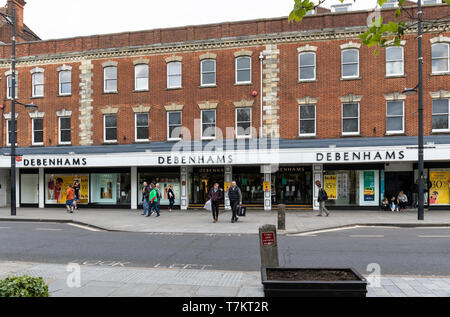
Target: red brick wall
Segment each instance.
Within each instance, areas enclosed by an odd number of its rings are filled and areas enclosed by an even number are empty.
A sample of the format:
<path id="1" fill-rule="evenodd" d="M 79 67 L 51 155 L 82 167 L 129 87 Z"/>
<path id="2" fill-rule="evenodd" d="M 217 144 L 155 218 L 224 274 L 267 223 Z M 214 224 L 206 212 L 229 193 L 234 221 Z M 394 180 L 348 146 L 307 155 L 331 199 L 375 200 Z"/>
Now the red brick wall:
<path id="1" fill-rule="evenodd" d="M 17 48 L 18 56 L 41 55 L 59 53 L 84 51 L 94 49 L 101 49 L 154 44 L 180 42 L 252 35 L 313 30 L 320 30 L 326 28 L 340 28 L 358 26 L 363 26 L 367 24 L 368 12 L 362 11 L 332 14 L 328 13 L 319 14 L 305 17 L 301 23 L 289 23 L 287 17 L 205 25 L 181 27 L 165 29 L 159 29 L 143 31 L 81 37 L 43 41 L 36 43 L 20 43 Z M 432 6 L 423 8 L 425 20 L 438 17 L 447 17 L 450 13 L 450 6 L 446 5 Z M 9 58 L 11 49 L 10 45 L 0 47 L 0 58 Z M 383 10 L 382 13 L 385 20 L 395 20 L 395 10 Z M 402 20 L 410 20 L 409 16 L 403 12 Z M 76 45 L 66 43 L 75 41 Z"/>
<path id="2" fill-rule="evenodd" d="M 341 80 L 341 54 L 340 45 L 349 41 L 338 41 L 307 43 L 318 47 L 317 54 L 317 81 L 310 83 L 298 83 L 298 58 L 297 47 L 302 46 L 297 44 L 280 45 L 281 75 L 280 103 L 281 113 L 280 135 L 284 138 L 295 138 L 298 134 L 298 109 L 297 98 L 301 98 L 306 96 L 319 98 L 317 105 L 317 138 L 341 138 L 342 123 L 340 97 L 351 94 L 363 96 L 360 105 L 360 128 L 361 136 L 368 137 L 381 137 L 386 135 L 386 100 L 384 95 L 396 92 L 401 93 L 406 88 L 411 88 L 416 86 L 418 82 L 417 49 L 417 42 L 413 36 L 407 40 L 404 50 L 405 72 L 405 77 L 385 78 L 385 50 L 381 48 L 379 56 L 374 56 L 374 50 L 362 45 L 360 49 L 360 80 Z M 432 100 L 429 92 L 450 89 L 450 79 L 449 75 L 431 76 L 431 44 L 429 40 L 438 35 L 426 34 L 424 40 L 424 128 L 426 134 L 431 134 L 432 126 Z M 418 131 L 417 111 L 418 107 L 418 95 L 410 95 L 405 102 L 405 135 L 417 135 Z"/>
<path id="3" fill-rule="evenodd" d="M 134 58 L 117 58 L 118 64 L 118 94 L 103 94 L 103 69 L 101 64 L 110 59 L 94 60 L 93 90 L 94 122 L 94 145 L 103 144 L 103 116 L 101 110 L 108 106 L 119 107 L 118 120 L 118 142 L 122 144 L 134 143 L 134 113 L 132 108 L 142 104 L 150 107 L 150 141 L 166 141 L 166 111 L 164 106 L 172 104 L 183 104 L 183 124 L 194 134 L 194 119 L 201 119 L 198 104 L 206 101 L 217 102 L 217 126 L 226 134 L 226 127 L 235 127 L 235 108 L 233 102 L 243 100 L 254 100 L 252 119 L 253 126 L 258 129 L 260 122 L 259 104 L 260 92 L 259 53 L 264 50 L 264 46 L 245 48 L 253 51 L 252 63 L 252 85 L 235 86 L 234 53 L 241 48 L 210 50 L 217 54 L 217 88 L 200 88 L 200 55 L 207 51 L 178 53 L 183 59 L 183 89 L 166 90 L 166 58 L 172 54 L 146 56 L 149 60 L 150 92 L 134 92 Z M 298 137 L 298 108 L 297 99 L 307 96 L 319 98 L 317 106 L 317 138 L 337 138 L 341 136 L 341 103 L 339 97 L 351 94 L 363 96 L 360 106 L 361 118 L 361 137 L 385 136 L 386 106 L 385 93 L 402 92 L 405 87 L 414 87 L 417 83 L 417 42 L 413 36 L 405 45 L 405 77 L 385 79 L 385 53 L 383 49 L 376 58 L 372 50 L 362 45 L 360 51 L 360 80 L 341 81 L 341 54 L 340 45 L 351 40 L 307 42 L 311 45 L 318 46 L 317 57 L 317 81 L 310 83 L 298 83 L 298 57 L 297 48 L 308 43 L 280 44 L 280 89 L 279 93 L 280 119 L 280 137 L 289 139 Z M 289 24 L 283 19 L 247 22 L 227 23 L 218 25 L 204 26 L 98 36 L 23 44 L 19 45 L 19 56 L 30 56 L 48 53 L 58 53 L 76 50 L 88 50 L 101 47 L 183 40 L 186 36 L 189 40 L 213 37 L 222 37 L 299 29 L 299 25 Z M 65 108 L 72 111 L 72 145 L 79 145 L 79 63 L 65 63 L 72 66 L 72 97 L 58 97 L 58 73 L 55 69 L 63 63 L 39 66 L 45 69 L 45 98 L 31 99 L 31 67 L 19 67 L 19 100 L 24 103 L 34 102 L 44 114 L 44 140 L 46 146 L 55 146 L 58 140 L 58 121 L 55 112 Z M 425 110 L 425 134 L 431 134 L 431 97 L 429 92 L 450 88 L 449 76 L 431 76 L 431 47 L 429 39 L 436 34 L 426 34 L 424 38 Z M 302 28 L 315 28 L 346 23 L 358 25 L 362 17 L 361 13 L 352 13 L 348 15 L 320 15 L 303 24 Z M 405 135 L 417 135 L 417 96 L 408 96 L 405 105 Z M 19 146 L 31 146 L 31 120 L 25 110 L 17 106 L 19 114 L 18 137 Z M 5 107 L 0 114 L 10 113 L 10 101 L 6 101 L 6 77 L 1 69 L 0 96 Z M 1 145 L 6 145 L 5 121 L 2 117 L 0 128 L 2 132 Z M 449 7 L 439 7 L 440 17 Z M 8 47 L 3 45 L 0 51 L 7 55 Z M 251 95 L 254 90 L 259 92 L 256 98 Z M 427 10 L 436 10 L 435 6 Z"/>

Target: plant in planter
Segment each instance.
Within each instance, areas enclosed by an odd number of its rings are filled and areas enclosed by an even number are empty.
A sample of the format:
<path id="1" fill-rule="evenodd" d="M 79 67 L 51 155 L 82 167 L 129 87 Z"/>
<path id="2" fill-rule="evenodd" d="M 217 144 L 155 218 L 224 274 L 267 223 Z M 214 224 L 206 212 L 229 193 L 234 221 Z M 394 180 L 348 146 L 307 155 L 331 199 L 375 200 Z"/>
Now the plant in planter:
<path id="1" fill-rule="evenodd" d="M 365 297 L 367 292 L 367 280 L 352 268 L 339 269 L 341 268 L 293 268 L 267 267 L 262 269 L 262 281 L 264 288 L 265 297 Z"/>
<path id="2" fill-rule="evenodd" d="M 13 277 L 9 277 L 3 280 L 0 280 L 0 297 L 49 297 L 48 288 L 42 277 L 37 278 L 29 276 L 15 276 Z"/>

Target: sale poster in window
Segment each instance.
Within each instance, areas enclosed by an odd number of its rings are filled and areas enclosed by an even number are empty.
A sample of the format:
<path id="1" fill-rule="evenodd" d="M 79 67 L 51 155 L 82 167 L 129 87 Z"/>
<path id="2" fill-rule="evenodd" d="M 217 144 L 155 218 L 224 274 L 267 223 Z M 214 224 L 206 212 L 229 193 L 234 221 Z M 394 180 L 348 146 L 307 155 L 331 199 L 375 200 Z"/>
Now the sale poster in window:
<path id="1" fill-rule="evenodd" d="M 374 201 L 375 199 L 375 172 L 373 171 L 364 171 L 364 201 Z"/>
<path id="2" fill-rule="evenodd" d="M 449 187 L 450 175 L 450 171 L 430 171 L 429 174 L 430 181 L 432 186 L 429 191 L 429 205 L 450 205 L 450 194 Z"/>
<path id="3" fill-rule="evenodd" d="M 337 175 L 328 175 L 324 176 L 324 189 L 326 192 L 329 200 L 336 200 L 337 198 Z"/>
<path id="4" fill-rule="evenodd" d="M 89 175 L 63 175 L 47 174 L 46 177 L 46 203 L 51 204 L 65 204 L 66 200 L 66 194 L 70 183 L 72 186 L 77 179 L 80 183 L 79 202 L 81 204 L 89 204 Z"/>

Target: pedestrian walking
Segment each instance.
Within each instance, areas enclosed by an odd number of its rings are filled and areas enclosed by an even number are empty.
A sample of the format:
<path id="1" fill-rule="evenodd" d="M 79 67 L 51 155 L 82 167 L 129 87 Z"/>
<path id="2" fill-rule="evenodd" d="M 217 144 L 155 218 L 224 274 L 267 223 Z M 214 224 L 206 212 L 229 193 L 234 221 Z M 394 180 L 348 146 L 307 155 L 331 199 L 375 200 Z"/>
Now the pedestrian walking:
<path id="1" fill-rule="evenodd" d="M 220 200 L 221 202 L 223 198 L 222 189 L 220 188 L 218 183 L 215 183 L 213 187 L 210 191 L 209 194 L 209 198 L 211 201 L 212 212 L 213 218 L 213 223 L 217 223 L 218 222 L 219 210 L 219 206 Z"/>
<path id="2" fill-rule="evenodd" d="M 231 221 L 233 223 L 237 221 L 238 219 L 237 211 L 237 207 L 238 205 L 242 205 L 242 193 L 240 189 L 237 185 L 235 181 L 233 181 L 228 191 L 228 195 L 230 202 L 232 212 L 232 216 Z"/>
<path id="3" fill-rule="evenodd" d="M 150 217 L 154 210 L 157 214 L 157 217 L 159 217 L 159 210 L 157 205 L 158 203 L 158 191 L 155 185 L 152 183 L 150 186 L 150 193 L 149 197 L 150 203 L 150 213 L 146 216 L 149 217 Z"/>
<path id="4" fill-rule="evenodd" d="M 173 188 L 173 184 L 170 184 L 167 192 L 167 196 L 169 200 L 169 207 L 168 211 L 171 212 L 173 211 L 174 201 L 175 203 L 175 194 Z"/>
<path id="5" fill-rule="evenodd" d="M 330 213 L 327 208 L 326 209 L 325 203 L 328 199 L 328 196 L 325 190 L 322 188 L 321 183 L 320 181 L 316 181 L 315 183 L 318 188 L 318 194 L 319 210 L 319 214 L 316 216 L 323 216 L 323 213 L 325 213 L 327 217 L 328 217 Z"/>
<path id="6" fill-rule="evenodd" d="M 160 188 L 160 184 L 158 182 L 155 186 L 157 193 L 157 200 L 155 202 L 155 210 L 157 214 L 156 218 L 160 216 L 160 204 L 163 196 Z"/>
<path id="7" fill-rule="evenodd" d="M 145 215 L 150 214 L 151 210 L 150 209 L 149 194 L 150 196 L 150 189 L 147 182 L 145 180 L 143 183 L 142 193 L 142 197 L 143 211 L 142 215 Z"/>
<path id="8" fill-rule="evenodd" d="M 417 208 L 418 206 L 418 200 L 419 196 L 418 191 L 419 193 L 418 179 L 416 179 L 416 180 L 412 187 L 412 204 L 413 208 Z"/>
<path id="9" fill-rule="evenodd" d="M 79 210 L 78 207 L 79 202 L 80 198 L 80 183 L 77 179 L 74 183 L 74 191 L 75 195 L 74 200 L 74 210 Z"/>
<path id="10" fill-rule="evenodd" d="M 73 213 L 73 209 L 74 207 L 73 203 L 75 196 L 75 192 L 72 184 L 69 184 L 69 186 L 66 192 L 66 206 L 67 212 Z"/>

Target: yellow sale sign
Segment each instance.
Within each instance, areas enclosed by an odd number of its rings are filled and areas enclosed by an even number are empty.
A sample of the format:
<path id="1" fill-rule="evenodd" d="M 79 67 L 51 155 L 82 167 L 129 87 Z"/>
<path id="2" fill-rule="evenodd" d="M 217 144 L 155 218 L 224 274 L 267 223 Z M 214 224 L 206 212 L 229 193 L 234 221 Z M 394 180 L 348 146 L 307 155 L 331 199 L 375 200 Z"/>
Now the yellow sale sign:
<path id="1" fill-rule="evenodd" d="M 450 175 L 450 171 L 429 171 L 429 179 L 432 185 L 429 191 L 429 201 L 430 205 L 450 205 L 450 192 L 449 187 Z"/>
<path id="2" fill-rule="evenodd" d="M 79 203 L 84 204 L 89 203 L 89 179 L 88 175 L 75 176 L 69 175 L 56 175 L 50 180 L 49 185 L 49 189 L 55 189 L 50 191 L 53 196 L 48 198 L 50 199 L 54 198 L 58 204 L 64 204 L 66 201 L 66 195 L 69 184 L 73 185 L 75 180 L 80 180 L 80 199 Z"/>
<path id="3" fill-rule="evenodd" d="M 326 192 L 328 196 L 328 199 L 333 200 L 337 199 L 337 175 L 325 175 L 324 178 L 324 189 Z"/>

